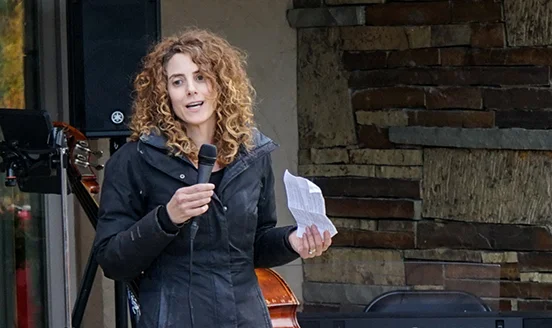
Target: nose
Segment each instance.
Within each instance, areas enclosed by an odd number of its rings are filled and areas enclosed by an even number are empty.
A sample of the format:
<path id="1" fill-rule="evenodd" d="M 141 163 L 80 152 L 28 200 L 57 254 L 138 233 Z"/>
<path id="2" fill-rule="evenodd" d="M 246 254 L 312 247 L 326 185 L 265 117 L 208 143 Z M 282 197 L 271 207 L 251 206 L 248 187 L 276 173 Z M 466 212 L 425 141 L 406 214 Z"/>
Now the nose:
<path id="1" fill-rule="evenodd" d="M 187 95 L 189 96 L 197 94 L 197 89 L 194 81 L 190 81 L 192 82 L 188 83 Z"/>

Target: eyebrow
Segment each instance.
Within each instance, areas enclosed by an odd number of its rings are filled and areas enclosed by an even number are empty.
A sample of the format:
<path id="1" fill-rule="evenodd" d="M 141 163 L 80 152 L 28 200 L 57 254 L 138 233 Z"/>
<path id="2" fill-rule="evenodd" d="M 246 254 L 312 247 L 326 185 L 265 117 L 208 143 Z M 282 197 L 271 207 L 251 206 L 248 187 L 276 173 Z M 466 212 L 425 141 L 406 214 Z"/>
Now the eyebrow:
<path id="1" fill-rule="evenodd" d="M 185 75 L 181 73 L 176 73 L 171 75 L 170 75 L 168 79 L 171 79 L 175 77 L 182 77 Z M 194 75 L 198 73 L 200 73 L 200 71 L 198 70 L 195 71 L 191 74 L 195 74 Z"/>

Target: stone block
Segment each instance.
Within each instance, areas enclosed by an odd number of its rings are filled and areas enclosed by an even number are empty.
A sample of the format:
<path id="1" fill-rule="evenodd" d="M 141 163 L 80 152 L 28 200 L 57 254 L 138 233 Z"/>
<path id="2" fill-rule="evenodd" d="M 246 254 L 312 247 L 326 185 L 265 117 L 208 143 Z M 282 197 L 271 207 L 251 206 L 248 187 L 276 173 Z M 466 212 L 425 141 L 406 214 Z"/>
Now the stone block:
<path id="1" fill-rule="evenodd" d="M 443 264 L 439 263 L 423 262 L 405 262 L 405 280 L 407 285 L 444 285 Z"/>
<path id="2" fill-rule="evenodd" d="M 412 219 L 416 218 L 415 206 L 415 202 L 408 200 L 375 199 L 367 198 L 354 198 L 332 197 L 326 197 L 325 202 L 327 215 L 332 216 L 347 217 L 370 218 L 399 218 Z"/>
<path id="3" fill-rule="evenodd" d="M 429 249 L 434 248 L 470 249 L 487 250 L 509 250 L 532 251 L 548 251 L 552 250 L 552 237 L 546 228 L 535 226 L 504 224 L 479 224 L 468 222 L 459 222 L 455 221 L 443 223 L 438 223 L 426 221 L 420 221 L 417 227 L 417 248 Z"/>
<path id="4" fill-rule="evenodd" d="M 325 176 L 329 177 L 338 176 L 350 176 L 371 177 L 375 176 L 375 165 L 299 165 L 298 170 L 300 175 L 305 176 Z"/>
<path id="5" fill-rule="evenodd" d="M 380 231 L 406 232 L 414 232 L 415 228 L 415 223 L 414 221 L 406 220 L 378 220 L 377 223 L 377 230 Z"/>
<path id="6" fill-rule="evenodd" d="M 448 263 L 444 265 L 444 275 L 446 279 L 465 279 L 488 280 L 500 280 L 500 272 L 501 266 L 497 264 L 471 263 Z"/>
<path id="7" fill-rule="evenodd" d="M 383 68 L 387 67 L 387 52 L 383 51 L 345 51 L 342 56 L 342 60 L 344 68 L 349 71 L 356 70 L 364 70 L 378 68 Z"/>
<path id="8" fill-rule="evenodd" d="M 440 49 L 441 63 L 443 66 L 486 65 L 488 66 L 497 65 L 501 66 L 506 65 L 525 65 L 550 66 L 552 62 L 552 48 L 534 48 L 524 47 L 521 48 L 487 49 L 463 48 L 448 48 Z"/>
<path id="9" fill-rule="evenodd" d="M 534 46 L 547 46 L 552 44 L 552 6 L 545 5 L 541 0 L 504 0 L 504 8 L 505 18 L 509 47 Z"/>
<path id="10" fill-rule="evenodd" d="M 497 48 L 504 47 L 506 43 L 505 39 L 506 37 L 503 23 L 499 23 L 495 24 L 476 24 L 472 25 L 471 44 L 472 47 L 483 48 Z"/>
<path id="11" fill-rule="evenodd" d="M 414 238 L 414 234 L 411 232 L 394 232 L 372 231 L 348 229 L 342 228 L 337 235 L 334 236 L 332 240 L 332 245 L 338 247 L 374 248 L 383 249 L 387 248 L 392 249 L 406 249 L 413 248 L 415 243 Z"/>
<path id="12" fill-rule="evenodd" d="M 324 7 L 322 8 L 305 8 L 291 9 L 287 11 L 287 20 L 291 27 L 296 28 L 329 27 L 334 26 L 348 26 L 365 25 L 364 7 Z"/>
<path id="13" fill-rule="evenodd" d="M 375 169 L 375 176 L 379 178 L 388 178 L 407 179 L 418 180 L 422 179 L 423 172 L 422 167 L 418 166 L 376 166 Z"/>
<path id="14" fill-rule="evenodd" d="M 305 165 L 312 164 L 310 152 L 310 149 L 300 149 L 298 152 L 298 164 L 301 165 Z"/>
<path id="15" fill-rule="evenodd" d="M 521 298 L 544 299 L 550 299 L 552 296 L 552 284 L 548 283 L 521 282 L 520 282 L 505 281 L 500 284 L 500 296 L 504 298 Z"/>
<path id="16" fill-rule="evenodd" d="M 473 22 L 496 22 L 502 20 L 502 3 L 494 0 L 454 0 L 451 2 L 452 22 L 456 23 Z"/>
<path id="17" fill-rule="evenodd" d="M 517 310 L 522 311 L 532 312 L 539 311 L 548 311 L 552 310 L 552 301 L 542 300 L 517 300 L 518 306 Z"/>
<path id="18" fill-rule="evenodd" d="M 482 252 L 481 256 L 484 263 L 493 263 L 497 264 L 508 263 L 517 263 L 518 261 L 518 253 L 516 252 Z"/>
<path id="19" fill-rule="evenodd" d="M 356 118 L 357 124 L 362 125 L 373 125 L 379 127 L 402 126 L 407 126 L 409 122 L 409 116 L 407 112 L 403 111 L 356 111 Z"/>
<path id="20" fill-rule="evenodd" d="M 424 49 L 411 49 L 399 51 L 393 51 L 389 53 L 387 64 L 389 68 L 404 67 L 429 66 L 434 66 L 439 65 L 439 49 L 435 48 L 426 48 Z"/>
<path id="21" fill-rule="evenodd" d="M 332 222 L 338 231 L 339 231 L 343 228 L 344 229 L 360 229 L 360 219 L 352 218 L 345 218 L 329 217 L 329 218 Z M 375 228 L 377 228 L 376 224 L 374 224 Z"/>
<path id="22" fill-rule="evenodd" d="M 552 200 L 549 196 L 549 187 L 552 183 L 552 176 L 548 173 L 552 167 L 552 157 L 549 152 L 494 151 L 476 150 L 430 149 L 424 149 L 424 181 L 422 190 L 423 208 L 423 217 L 455 219 L 464 221 L 512 224 L 550 225 L 552 216 Z M 496 229 L 506 229 L 505 242 L 521 232 L 514 229 L 536 229 L 537 227 L 521 227 L 509 225 Z M 516 249 L 514 245 L 508 245 L 511 249 Z M 526 233 L 537 233 L 530 230 Z M 546 241 L 550 235 L 546 233 Z"/>
<path id="23" fill-rule="evenodd" d="M 391 165 L 422 165 L 422 150 L 412 149 L 352 149 L 350 153 L 351 162 L 358 164 L 368 164 Z"/>
<path id="24" fill-rule="evenodd" d="M 471 53 L 469 48 L 465 47 L 451 47 L 447 48 L 443 48 L 439 49 L 440 59 L 440 64 L 443 66 L 467 66 L 467 64 L 471 59 Z"/>
<path id="25" fill-rule="evenodd" d="M 428 109 L 482 109 L 483 102 L 482 99 L 482 91 L 478 88 L 458 88 L 454 87 L 446 88 L 441 88 L 431 87 L 426 90 L 426 105 Z"/>
<path id="26" fill-rule="evenodd" d="M 440 285 L 415 285 L 411 287 L 414 290 L 444 290 L 444 286 Z"/>
<path id="27" fill-rule="evenodd" d="M 355 110 L 384 109 L 393 108 L 419 108 L 425 106 L 425 94 L 423 88 L 391 87 L 389 88 L 381 88 L 361 90 L 353 93 L 352 100 L 352 105 Z"/>
<path id="28" fill-rule="evenodd" d="M 326 29 L 299 29 L 298 34 L 298 79 L 297 83 L 299 140 L 301 149 L 316 148 L 324 148 L 357 144 L 353 111 L 350 105 L 347 78 L 341 67 L 340 60 L 339 40 L 334 30 Z"/>
<path id="29" fill-rule="evenodd" d="M 379 26 L 390 25 L 429 25 L 446 24 L 450 23 L 451 19 L 449 4 L 446 2 L 420 2 L 406 3 L 392 3 L 377 5 L 366 6 L 366 24 Z"/>
<path id="30" fill-rule="evenodd" d="M 430 27 L 376 26 L 363 26 L 361 27 L 340 27 L 340 34 L 343 41 L 343 50 L 355 51 L 386 50 L 390 50 L 427 47 L 430 43 L 431 31 Z"/>
<path id="31" fill-rule="evenodd" d="M 397 179 L 371 178 L 369 177 L 315 177 L 310 180 L 319 186 L 325 196 L 350 197 L 374 197 L 397 198 L 409 198 L 420 199 L 420 181 Z"/>
<path id="32" fill-rule="evenodd" d="M 552 131 L 548 130 L 529 130 L 517 128 L 503 129 L 449 128 L 451 127 L 389 127 L 389 138 L 392 143 L 398 144 L 440 147 L 465 148 L 474 149 L 500 149 L 523 150 L 552 150 Z"/>
<path id="33" fill-rule="evenodd" d="M 334 248 L 332 247 L 320 256 L 312 259 L 305 260 L 304 265 L 304 278 L 305 282 L 325 282 L 345 284 L 376 285 L 389 285 L 400 286 L 404 285 L 405 281 L 404 265 L 399 251 L 391 250 L 358 249 L 352 248 Z"/>
<path id="34" fill-rule="evenodd" d="M 502 263 L 500 269 L 500 278 L 501 280 L 505 280 L 518 281 L 520 278 L 520 272 L 519 267 L 517 263 Z"/>
<path id="35" fill-rule="evenodd" d="M 359 147 L 364 148 L 380 149 L 393 148 L 393 145 L 390 141 L 388 135 L 388 129 L 375 126 L 371 125 L 359 125 L 358 128 L 358 135 Z"/>
<path id="36" fill-rule="evenodd" d="M 525 110 L 534 109 L 548 109 L 552 108 L 552 89 L 519 87 L 517 88 L 500 89 L 490 88 L 483 89 L 483 97 L 484 107 L 490 109 L 508 110 L 511 109 L 521 109 Z M 552 59 L 550 63 L 552 64 Z"/>
<path id="37" fill-rule="evenodd" d="M 525 273 L 520 273 L 520 281 L 525 282 L 529 282 L 548 283 L 552 283 L 552 274 L 548 273 L 532 272 L 529 272 Z"/>
<path id="38" fill-rule="evenodd" d="M 505 297 L 501 292 L 501 286 L 500 281 L 474 280 L 453 280 L 445 279 L 445 290 L 451 290 L 464 291 L 480 297 L 487 297 L 494 298 Z"/>
<path id="39" fill-rule="evenodd" d="M 321 7 L 323 3 L 323 0 L 293 0 L 293 7 L 296 8 L 310 8 Z"/>
<path id="40" fill-rule="evenodd" d="M 455 25 L 437 25 L 431 26 L 431 46 L 434 47 L 460 46 L 461 45 L 470 45 L 471 43 L 472 30 L 470 26 L 465 24 L 459 24 Z"/>
<path id="41" fill-rule="evenodd" d="M 342 5 L 361 4 L 378 4 L 383 3 L 387 0 L 325 0 L 326 5 Z"/>
<path id="42" fill-rule="evenodd" d="M 546 111 L 498 111 L 495 115 L 496 126 L 500 128 L 512 128 L 535 129 L 539 129 L 546 130 L 552 128 L 552 112 Z"/>
<path id="43" fill-rule="evenodd" d="M 548 272 L 552 273 L 552 253 L 548 252 L 538 252 L 540 253 L 532 252 L 524 252 L 518 254 L 519 260 L 519 267 L 521 272 L 532 272 L 536 271 L 541 272 Z"/>
<path id="44" fill-rule="evenodd" d="M 470 111 L 412 111 L 408 113 L 408 126 L 446 127 L 482 128 L 491 128 L 495 126 L 495 112 Z"/>
<path id="45" fill-rule="evenodd" d="M 430 85 L 453 86 L 461 86 L 482 85 L 493 86 L 502 85 L 506 86 L 511 85 L 548 85 L 548 81 L 549 67 L 454 67 L 452 68 L 412 68 L 359 71 L 351 72 L 349 79 L 349 86 L 355 90 L 379 87 L 389 87 L 399 85 Z"/>
<path id="46" fill-rule="evenodd" d="M 408 41 L 408 47 L 411 49 L 426 48 L 431 46 L 432 34 L 431 26 L 410 26 L 408 27 L 404 27 L 404 31 L 407 37 Z"/>
<path id="47" fill-rule="evenodd" d="M 436 249 L 404 250 L 404 258 L 410 260 L 444 261 L 471 262 L 481 262 L 481 251 L 459 250 L 443 248 L 434 248 Z"/>
<path id="48" fill-rule="evenodd" d="M 378 224 L 377 220 L 364 219 L 356 218 L 344 218 L 328 217 L 334 224 L 338 231 L 343 230 L 339 228 L 357 230 L 373 231 L 377 231 L 377 224 Z"/>
<path id="49" fill-rule="evenodd" d="M 346 284 L 327 283 L 307 282 L 303 282 L 303 297 L 305 302 L 322 303 L 338 304 L 342 305 L 347 304 L 360 304 L 364 306 L 368 304 L 375 298 L 383 293 L 395 290 L 404 289 L 404 287 L 394 286 L 382 286 Z"/>
<path id="50" fill-rule="evenodd" d="M 314 164 L 320 164 L 343 163 L 349 163 L 348 152 L 345 148 L 339 148 L 321 149 L 311 148 L 311 159 Z"/>

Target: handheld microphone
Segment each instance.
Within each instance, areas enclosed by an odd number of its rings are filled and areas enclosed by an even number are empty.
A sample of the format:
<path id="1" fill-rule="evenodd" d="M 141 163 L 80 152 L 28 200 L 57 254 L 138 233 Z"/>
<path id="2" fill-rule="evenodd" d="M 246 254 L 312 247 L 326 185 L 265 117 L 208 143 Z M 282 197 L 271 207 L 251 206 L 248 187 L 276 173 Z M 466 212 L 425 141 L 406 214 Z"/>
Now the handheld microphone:
<path id="1" fill-rule="evenodd" d="M 217 149 L 214 145 L 208 144 L 203 144 L 200 149 L 198 157 L 198 178 L 197 183 L 206 183 L 209 181 L 212 170 L 216 161 L 217 155 Z"/>
<path id="2" fill-rule="evenodd" d="M 203 144 L 200 148 L 198 159 L 198 176 L 197 183 L 208 183 L 217 157 L 217 149 L 214 145 L 208 144 Z M 191 232 L 191 236 L 192 240 L 193 240 L 198 229 L 198 225 L 197 218 L 193 218 L 192 221 Z"/>

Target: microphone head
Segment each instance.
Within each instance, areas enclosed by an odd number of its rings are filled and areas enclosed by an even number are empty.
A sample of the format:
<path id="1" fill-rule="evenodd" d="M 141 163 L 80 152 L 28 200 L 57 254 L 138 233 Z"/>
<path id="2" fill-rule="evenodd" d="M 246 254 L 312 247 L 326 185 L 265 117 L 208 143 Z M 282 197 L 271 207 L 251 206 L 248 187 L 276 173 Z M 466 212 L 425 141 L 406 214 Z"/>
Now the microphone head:
<path id="1" fill-rule="evenodd" d="M 200 165 L 212 165 L 216 162 L 217 154 L 217 147 L 211 144 L 203 144 L 200 148 L 198 159 Z"/>

